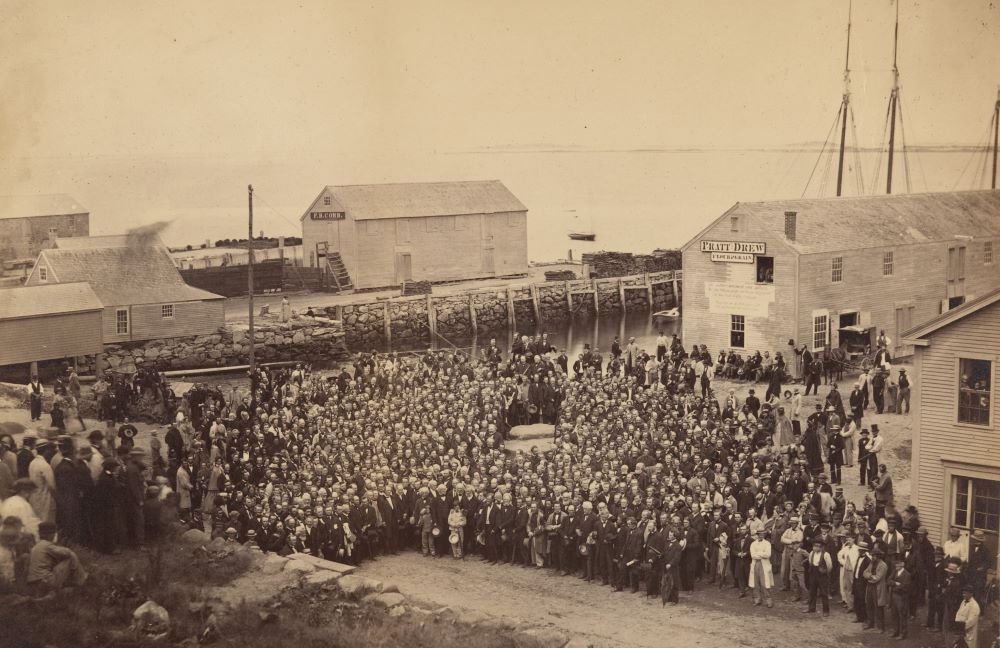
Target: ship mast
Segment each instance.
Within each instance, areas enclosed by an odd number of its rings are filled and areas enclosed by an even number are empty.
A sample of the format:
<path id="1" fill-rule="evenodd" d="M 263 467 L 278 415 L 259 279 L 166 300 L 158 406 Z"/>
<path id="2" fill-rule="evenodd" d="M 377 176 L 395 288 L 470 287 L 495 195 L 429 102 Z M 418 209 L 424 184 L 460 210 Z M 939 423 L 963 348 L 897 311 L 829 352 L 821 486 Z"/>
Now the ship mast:
<path id="1" fill-rule="evenodd" d="M 896 16 L 894 34 L 893 67 L 893 85 L 890 97 L 890 103 L 889 107 L 890 115 L 890 130 L 888 152 L 887 182 L 886 193 L 891 194 L 892 188 L 894 153 L 896 117 L 899 89 L 899 72 L 897 64 L 898 38 L 899 16 L 899 5 L 902 0 L 897 0 L 896 5 Z"/>
<path id="2" fill-rule="evenodd" d="M 841 109 L 841 122 L 840 145 L 838 161 L 838 168 L 836 190 L 836 196 L 842 196 L 842 187 L 846 137 L 846 129 L 850 104 L 850 70 L 849 66 L 851 23 L 851 15 L 852 3 L 849 1 L 849 14 L 848 18 L 846 51 L 844 73 L 844 90 Z"/>

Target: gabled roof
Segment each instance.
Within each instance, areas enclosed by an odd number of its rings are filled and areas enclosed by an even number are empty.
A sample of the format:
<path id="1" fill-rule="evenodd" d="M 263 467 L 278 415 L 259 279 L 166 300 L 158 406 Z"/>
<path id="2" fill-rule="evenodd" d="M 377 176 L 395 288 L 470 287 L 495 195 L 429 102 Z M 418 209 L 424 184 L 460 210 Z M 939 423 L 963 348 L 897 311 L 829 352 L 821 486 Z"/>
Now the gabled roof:
<path id="1" fill-rule="evenodd" d="M 528 211 L 526 207 L 498 180 L 481 181 L 328 186 L 311 205 L 310 210 L 324 195 L 329 194 L 336 205 L 328 206 L 326 210 L 347 212 L 353 220 L 363 220 L 475 214 L 485 214 Z M 308 210 L 301 219 L 308 215 Z"/>
<path id="2" fill-rule="evenodd" d="M 46 262 L 60 282 L 88 282 L 104 306 L 145 304 L 224 299 L 224 297 L 187 285 L 176 268 L 165 246 L 157 238 L 152 245 L 134 246 L 58 248 L 41 251 L 38 260 Z"/>
<path id="3" fill-rule="evenodd" d="M 59 249 L 85 249 L 94 248 L 125 247 L 128 243 L 128 235 L 105 235 L 103 236 L 57 238 L 54 243 L 54 248 Z"/>
<path id="4" fill-rule="evenodd" d="M 803 254 L 952 240 L 957 236 L 966 236 L 991 238 L 1000 236 L 1000 191 L 962 191 L 951 192 L 769 201 L 761 202 L 737 203 L 721 217 L 713 221 L 713 225 L 728 216 L 748 216 L 756 227 L 770 231 L 784 238 L 785 211 L 797 212 L 795 241 L 785 239 L 789 246 Z"/>
<path id="5" fill-rule="evenodd" d="M 18 287 L 0 290 L 0 320 L 4 320 L 70 313 L 94 311 L 100 311 L 104 307 L 88 283 L 81 282 L 77 283 L 52 284 Z"/>
<path id="6" fill-rule="evenodd" d="M 1000 287 L 992 291 L 927 321 L 922 324 L 902 333 L 901 337 L 905 340 L 919 340 L 951 324 L 975 313 L 1000 301 Z"/>
<path id="7" fill-rule="evenodd" d="M 0 219 L 26 218 L 38 216 L 84 214 L 90 212 L 70 196 L 65 194 L 47 194 L 45 195 L 24 195 L 0 196 Z"/>

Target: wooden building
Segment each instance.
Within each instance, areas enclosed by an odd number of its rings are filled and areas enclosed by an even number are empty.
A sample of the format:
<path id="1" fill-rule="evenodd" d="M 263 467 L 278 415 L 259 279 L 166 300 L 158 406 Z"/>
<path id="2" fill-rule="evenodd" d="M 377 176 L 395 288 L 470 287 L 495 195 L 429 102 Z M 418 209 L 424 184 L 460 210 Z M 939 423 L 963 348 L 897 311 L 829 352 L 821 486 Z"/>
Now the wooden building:
<path id="1" fill-rule="evenodd" d="M 31 262 L 43 248 L 51 247 L 54 239 L 70 237 L 85 237 L 89 235 L 89 211 L 70 196 L 62 194 L 26 196 L 0 196 L 0 264 L 9 264 L 19 261 Z"/>
<path id="2" fill-rule="evenodd" d="M 100 353 L 103 349 L 102 334 L 102 304 L 88 283 L 71 283 L 29 286 L 0 290 L 0 366 L 18 365 L 40 361 L 72 358 Z"/>
<path id="3" fill-rule="evenodd" d="M 84 282 L 90 285 L 102 305 L 102 336 L 104 344 L 215 333 L 224 323 L 224 297 L 187 285 L 174 264 L 167 249 L 158 238 L 136 241 L 124 236 L 106 236 L 57 241 L 55 248 L 41 251 L 26 282 L 27 286 Z"/>
<path id="4" fill-rule="evenodd" d="M 301 216 L 305 266 L 324 268 L 342 288 L 368 288 L 389 286 L 412 280 L 441 281 L 522 274 L 527 271 L 527 209 L 500 181 L 488 181 L 334 186 L 325 187 Z"/>
<path id="5" fill-rule="evenodd" d="M 789 340 L 816 350 L 841 347 L 862 348 L 882 330 L 891 338 L 896 355 L 909 355 L 913 350 L 902 343 L 902 332 L 1000 286 L 1000 191 L 959 192 L 739 203 L 719 217 L 682 248 L 684 277 L 683 338 L 685 344 L 706 344 L 715 355 L 720 349 L 789 351 Z"/>
<path id="6" fill-rule="evenodd" d="M 997 410 L 997 383 L 1000 376 L 1000 292 L 999 288 L 904 333 L 905 341 L 915 348 L 916 381 L 912 391 L 913 422 L 912 499 L 918 508 L 931 540 L 938 545 L 947 539 L 949 528 L 957 528 L 966 536 L 979 528 L 983 531 L 992 556 L 997 556 L 1000 521 L 1000 414 Z"/>

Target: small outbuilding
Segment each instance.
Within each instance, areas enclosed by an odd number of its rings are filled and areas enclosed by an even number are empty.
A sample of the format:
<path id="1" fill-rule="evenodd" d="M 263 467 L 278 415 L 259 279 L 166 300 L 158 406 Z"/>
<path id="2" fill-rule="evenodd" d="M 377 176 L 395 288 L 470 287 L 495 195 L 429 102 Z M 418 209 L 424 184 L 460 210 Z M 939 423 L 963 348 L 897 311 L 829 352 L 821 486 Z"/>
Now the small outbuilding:
<path id="1" fill-rule="evenodd" d="M 87 282 L 28 286 L 0 290 L 0 366 L 5 366 L 99 354 L 103 348 L 102 333 L 102 303 Z"/>

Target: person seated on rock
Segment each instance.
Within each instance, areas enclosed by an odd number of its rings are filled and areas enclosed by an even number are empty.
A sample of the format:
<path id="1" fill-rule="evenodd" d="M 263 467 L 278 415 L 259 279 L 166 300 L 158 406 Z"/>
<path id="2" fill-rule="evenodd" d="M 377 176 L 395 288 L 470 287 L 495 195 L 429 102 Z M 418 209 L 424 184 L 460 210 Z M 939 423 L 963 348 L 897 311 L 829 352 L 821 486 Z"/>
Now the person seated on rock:
<path id="1" fill-rule="evenodd" d="M 39 526 L 39 541 L 31 548 L 27 579 L 27 585 L 34 594 L 41 595 L 53 594 L 66 587 L 74 587 L 82 585 L 88 577 L 77 556 L 72 550 L 55 544 L 56 524 L 49 522 L 42 522 Z"/>

